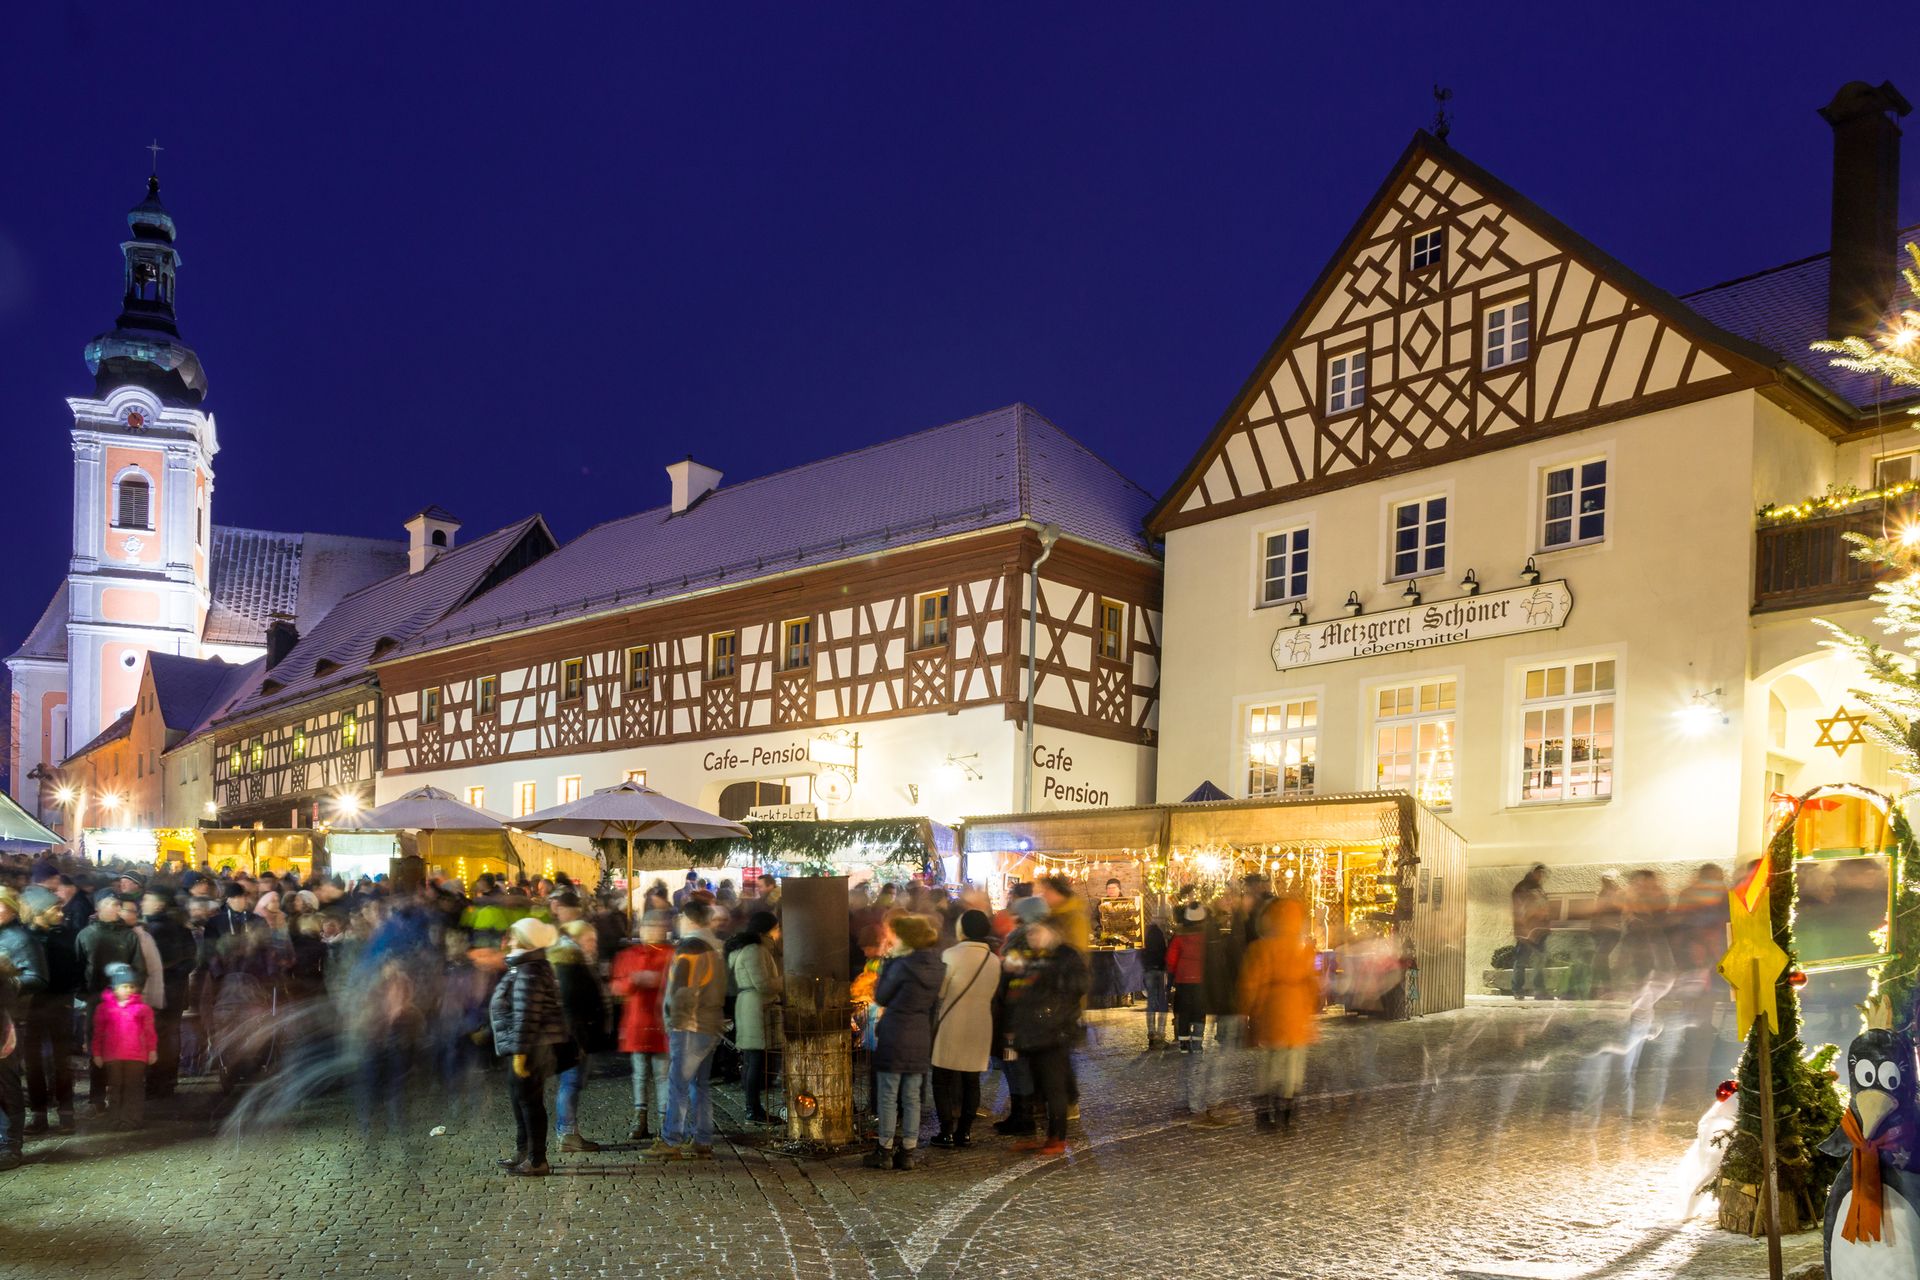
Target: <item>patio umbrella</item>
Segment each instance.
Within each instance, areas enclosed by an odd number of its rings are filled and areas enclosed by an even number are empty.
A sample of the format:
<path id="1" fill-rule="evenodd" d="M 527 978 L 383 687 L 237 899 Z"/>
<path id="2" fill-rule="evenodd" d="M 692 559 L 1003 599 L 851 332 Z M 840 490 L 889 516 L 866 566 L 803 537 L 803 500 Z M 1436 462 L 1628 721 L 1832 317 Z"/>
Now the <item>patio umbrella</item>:
<path id="1" fill-rule="evenodd" d="M 731 837 L 748 837 L 751 833 L 743 825 L 675 800 L 638 782 L 629 781 L 596 791 L 580 799 L 553 806 L 511 821 L 516 826 L 530 831 L 581 836 L 593 839 L 621 839 L 625 841 L 627 895 L 631 906 L 634 844 L 641 839 L 684 841 Z"/>
<path id="2" fill-rule="evenodd" d="M 501 815 L 463 802 L 447 791 L 431 786 L 422 786 L 406 793 L 383 805 L 346 816 L 333 824 L 336 828 L 369 831 L 415 830 L 426 834 L 428 854 L 431 850 L 431 833 L 438 831 L 483 831 L 504 832 L 508 821 Z"/>

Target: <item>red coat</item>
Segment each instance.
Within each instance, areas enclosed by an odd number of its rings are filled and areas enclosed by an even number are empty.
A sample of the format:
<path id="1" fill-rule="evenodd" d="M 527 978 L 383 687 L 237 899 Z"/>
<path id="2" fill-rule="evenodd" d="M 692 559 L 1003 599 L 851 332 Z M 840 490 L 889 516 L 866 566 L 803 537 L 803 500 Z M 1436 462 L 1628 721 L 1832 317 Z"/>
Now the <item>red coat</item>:
<path id="1" fill-rule="evenodd" d="M 1203 980 L 1206 945 L 1206 938 L 1199 930 L 1177 933 L 1167 948 L 1166 966 L 1172 982 L 1176 986 L 1199 985 Z"/>
<path id="2" fill-rule="evenodd" d="M 96 1010 L 91 1055 L 106 1061 L 146 1063 L 150 1054 L 157 1050 L 157 1037 L 153 1012 L 137 992 L 123 1001 L 117 993 L 108 992 Z"/>
<path id="3" fill-rule="evenodd" d="M 667 968 L 673 956 L 673 948 L 665 944 L 636 943 L 618 951 L 613 963 L 610 984 L 614 994 L 623 1000 L 618 1046 L 620 1051 L 630 1053 L 665 1054 L 668 1050 L 668 1041 L 662 1010 Z"/>

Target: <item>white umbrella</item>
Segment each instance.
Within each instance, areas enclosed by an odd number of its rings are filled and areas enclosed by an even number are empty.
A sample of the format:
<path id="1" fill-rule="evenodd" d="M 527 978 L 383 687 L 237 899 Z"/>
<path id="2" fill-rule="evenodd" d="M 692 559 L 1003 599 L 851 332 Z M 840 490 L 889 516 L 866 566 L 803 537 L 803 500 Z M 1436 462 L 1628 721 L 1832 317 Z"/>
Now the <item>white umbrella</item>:
<path id="1" fill-rule="evenodd" d="M 752 833 L 741 824 L 675 800 L 638 782 L 629 781 L 596 791 L 580 799 L 553 806 L 513 820 L 514 825 L 527 830 L 587 837 L 591 839 L 623 839 L 625 843 L 627 892 L 631 901 L 634 844 L 638 839 L 684 841 L 730 837 L 747 838 Z"/>
<path id="2" fill-rule="evenodd" d="M 447 791 L 431 786 L 421 786 L 377 807 L 344 816 L 333 824 L 336 828 L 369 831 L 413 830 L 428 833 L 439 831 L 479 831 L 504 832 L 508 822 L 503 816 L 463 802 Z M 432 836 L 428 834 L 425 852 L 430 853 Z"/>

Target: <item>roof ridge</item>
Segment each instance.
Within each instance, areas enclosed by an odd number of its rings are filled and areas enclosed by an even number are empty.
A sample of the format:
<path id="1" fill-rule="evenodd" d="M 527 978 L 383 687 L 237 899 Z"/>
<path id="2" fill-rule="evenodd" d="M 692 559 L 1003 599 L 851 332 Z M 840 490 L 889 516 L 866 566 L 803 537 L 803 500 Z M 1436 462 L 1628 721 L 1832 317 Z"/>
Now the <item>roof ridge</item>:
<path id="1" fill-rule="evenodd" d="M 1102 454 L 1056 423 L 1048 415 L 1021 401 L 1017 407 L 1024 413 L 1037 419 L 1067 443 L 1103 467 L 1117 478 L 1151 500 L 1155 497 L 1154 493 L 1128 476 Z"/>
<path id="2" fill-rule="evenodd" d="M 1758 279 L 1807 265 L 1831 257 L 1831 247 L 1813 254 L 1723 280 L 1675 295 L 1683 300 L 1700 296 L 1720 289 L 1751 282 Z M 1903 240 L 1920 234 L 1920 222 L 1896 230 L 1896 240 Z"/>
<path id="3" fill-rule="evenodd" d="M 522 529 L 544 518 L 536 512 L 508 525 L 495 529 L 445 551 L 417 572 L 410 569 L 398 571 L 341 596 L 315 623 L 316 628 L 328 615 L 369 592 L 399 581 L 417 578 L 443 564 L 458 559 L 493 539 L 516 529 Z"/>

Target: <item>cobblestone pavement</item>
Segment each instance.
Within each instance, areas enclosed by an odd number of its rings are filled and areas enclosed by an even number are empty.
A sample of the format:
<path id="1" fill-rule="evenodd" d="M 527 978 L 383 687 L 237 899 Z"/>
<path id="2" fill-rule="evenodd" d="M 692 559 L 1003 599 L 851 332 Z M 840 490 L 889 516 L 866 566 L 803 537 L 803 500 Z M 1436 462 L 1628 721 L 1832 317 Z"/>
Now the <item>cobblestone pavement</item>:
<path id="1" fill-rule="evenodd" d="M 553 1178 L 508 1180 L 492 1167 L 512 1139 L 504 1092 L 491 1077 L 471 1110 L 443 1093 L 414 1097 L 402 1135 L 362 1142 L 344 1094 L 299 1106 L 257 1086 L 253 1101 L 276 1121 L 219 1126 L 220 1100 L 201 1090 L 175 1100 L 139 1135 L 90 1134 L 30 1143 L 28 1166 L 0 1177 L 0 1277 L 610 1276 L 723 1274 L 815 1280 L 837 1277 L 1091 1276 L 1120 1267 L 1197 1275 L 1311 1277 L 1732 1277 L 1765 1274 L 1761 1246 L 1676 1217 L 1675 1169 L 1731 1050 L 1708 1034 L 1668 1031 L 1631 1054 L 1623 1009 L 1480 1003 L 1460 1013 L 1398 1025 L 1334 1024 L 1315 1053 L 1299 1127 L 1288 1135 L 1259 1133 L 1245 1116 L 1223 1130 L 1193 1129 L 1180 1105 L 1181 1054 L 1144 1052 L 1138 1013 L 1100 1013 L 1080 1066 L 1084 1113 L 1069 1157 L 1048 1161 L 1014 1155 L 995 1137 L 966 1152 L 932 1152 L 918 1173 L 879 1173 L 859 1166 L 858 1155 L 799 1162 L 762 1151 L 764 1136 L 720 1143 L 714 1162 L 653 1166 L 623 1143 L 596 1154 L 558 1157 Z M 627 1129 L 627 1082 L 609 1076 L 588 1086 L 585 1132 L 606 1140 Z M 1789 1240 L 1788 1266 L 1819 1258 L 1817 1236 Z"/>

